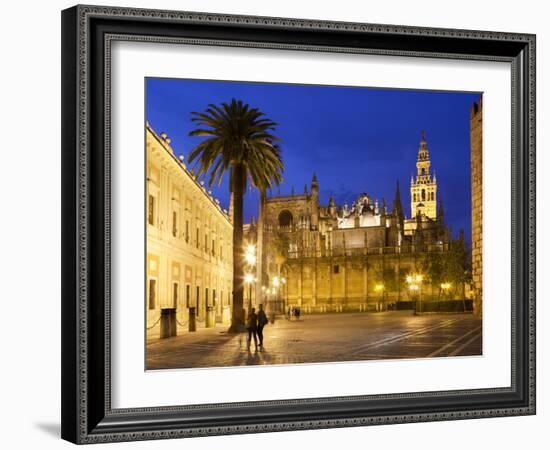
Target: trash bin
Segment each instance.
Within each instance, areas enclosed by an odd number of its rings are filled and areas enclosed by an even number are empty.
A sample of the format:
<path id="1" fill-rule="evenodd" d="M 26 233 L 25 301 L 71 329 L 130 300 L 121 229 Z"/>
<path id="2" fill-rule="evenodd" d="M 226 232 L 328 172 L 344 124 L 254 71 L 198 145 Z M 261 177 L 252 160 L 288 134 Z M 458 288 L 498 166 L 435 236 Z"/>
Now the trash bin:
<path id="1" fill-rule="evenodd" d="M 160 329 L 160 338 L 166 338 L 176 336 L 177 332 L 176 323 L 176 308 L 165 308 L 161 310 Z"/>

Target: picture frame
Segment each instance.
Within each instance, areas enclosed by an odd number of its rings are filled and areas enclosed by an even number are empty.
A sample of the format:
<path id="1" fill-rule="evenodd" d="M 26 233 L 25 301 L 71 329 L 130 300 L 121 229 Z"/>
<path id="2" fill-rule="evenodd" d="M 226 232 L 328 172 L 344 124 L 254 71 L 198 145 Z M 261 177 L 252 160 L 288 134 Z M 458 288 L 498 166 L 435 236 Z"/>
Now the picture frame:
<path id="1" fill-rule="evenodd" d="M 172 11 L 167 11 L 78 5 L 62 12 L 62 418 L 62 438 L 77 444 L 186 437 L 478 418 L 535 414 L 535 36 L 528 34 L 445 29 Z M 459 390 L 289 399 L 245 402 L 123 408 L 113 408 L 111 400 L 111 378 L 113 367 L 111 351 L 111 247 L 110 156 L 111 44 L 116 41 L 154 42 L 160 45 L 186 41 L 195 45 L 218 46 L 378 55 L 457 60 L 499 61 L 511 64 L 512 140 L 511 200 L 512 248 L 511 271 L 511 386 Z"/>

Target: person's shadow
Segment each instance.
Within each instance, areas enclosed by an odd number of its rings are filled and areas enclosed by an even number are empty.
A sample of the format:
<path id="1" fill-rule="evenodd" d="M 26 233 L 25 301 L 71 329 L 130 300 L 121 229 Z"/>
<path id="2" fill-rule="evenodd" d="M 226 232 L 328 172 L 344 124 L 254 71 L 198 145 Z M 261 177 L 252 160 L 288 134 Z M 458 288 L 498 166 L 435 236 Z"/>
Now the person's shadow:
<path id="1" fill-rule="evenodd" d="M 246 365 L 259 365 L 260 363 L 260 354 L 257 348 L 252 350 L 249 347 L 248 350 L 246 360 Z"/>

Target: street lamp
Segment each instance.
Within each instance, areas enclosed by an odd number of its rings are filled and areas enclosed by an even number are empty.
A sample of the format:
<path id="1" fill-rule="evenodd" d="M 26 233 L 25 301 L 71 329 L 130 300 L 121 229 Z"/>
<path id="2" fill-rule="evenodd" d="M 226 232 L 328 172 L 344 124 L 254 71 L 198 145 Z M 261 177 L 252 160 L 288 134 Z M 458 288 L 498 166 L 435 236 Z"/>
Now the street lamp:
<path id="1" fill-rule="evenodd" d="M 281 282 L 283 285 L 283 312 L 286 312 L 286 299 L 287 295 L 286 288 L 286 278 L 284 277 L 281 278 Z M 280 307 L 280 306 L 281 305 L 277 306 Z"/>
<path id="2" fill-rule="evenodd" d="M 245 282 L 249 287 L 249 311 L 251 310 L 252 304 L 252 283 L 256 281 L 256 280 L 253 274 L 254 268 L 256 264 L 256 246 L 251 243 L 246 246 L 245 251 L 244 258 L 246 263 L 248 267 L 248 272 L 245 276 Z"/>
<path id="3" fill-rule="evenodd" d="M 409 285 L 409 289 L 411 292 L 411 294 L 418 292 L 419 309 L 418 312 L 420 313 L 422 312 L 421 293 L 421 284 L 423 280 L 423 275 L 421 274 L 411 274 L 406 277 L 406 280 Z"/>
<path id="4" fill-rule="evenodd" d="M 445 282 L 440 284 L 440 287 L 447 296 L 450 288 L 451 288 L 451 284 L 449 282 Z"/>
<path id="5" fill-rule="evenodd" d="M 252 306 L 252 284 L 254 280 L 254 276 L 250 273 L 247 273 L 244 280 L 247 285 L 248 285 L 249 289 L 249 302 L 248 306 L 249 312 L 250 313 Z"/>
<path id="6" fill-rule="evenodd" d="M 375 285 L 375 291 L 379 293 L 381 293 L 381 302 L 383 305 L 384 301 L 384 293 L 385 293 L 384 289 L 384 285 L 379 283 Z"/>
<path id="7" fill-rule="evenodd" d="M 254 266 L 256 263 L 256 261 L 255 246 L 251 244 L 247 248 L 247 249 L 245 253 L 245 260 L 249 266 Z"/>

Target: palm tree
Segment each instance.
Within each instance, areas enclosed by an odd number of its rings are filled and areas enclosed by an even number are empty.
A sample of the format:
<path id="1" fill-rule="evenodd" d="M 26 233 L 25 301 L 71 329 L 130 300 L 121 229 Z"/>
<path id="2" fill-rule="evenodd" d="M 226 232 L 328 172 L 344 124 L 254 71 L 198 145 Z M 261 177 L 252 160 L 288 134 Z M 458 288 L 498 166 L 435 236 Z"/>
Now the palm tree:
<path id="1" fill-rule="evenodd" d="M 210 187 L 215 183 L 220 186 L 224 173 L 229 172 L 229 186 L 233 198 L 233 308 L 230 332 L 238 332 L 244 330 L 243 312 L 243 198 L 247 186 L 248 180 L 261 191 L 279 184 L 282 179 L 283 166 L 280 149 L 275 143 L 280 140 L 272 132 L 277 124 L 269 119 L 258 108 L 253 108 L 239 100 L 232 99 L 231 103 L 223 103 L 219 106 L 210 104 L 203 113 L 192 112 L 192 121 L 199 126 L 188 135 L 206 138 L 190 152 L 189 163 L 195 162 L 196 176 L 208 175 L 208 183 Z"/>

